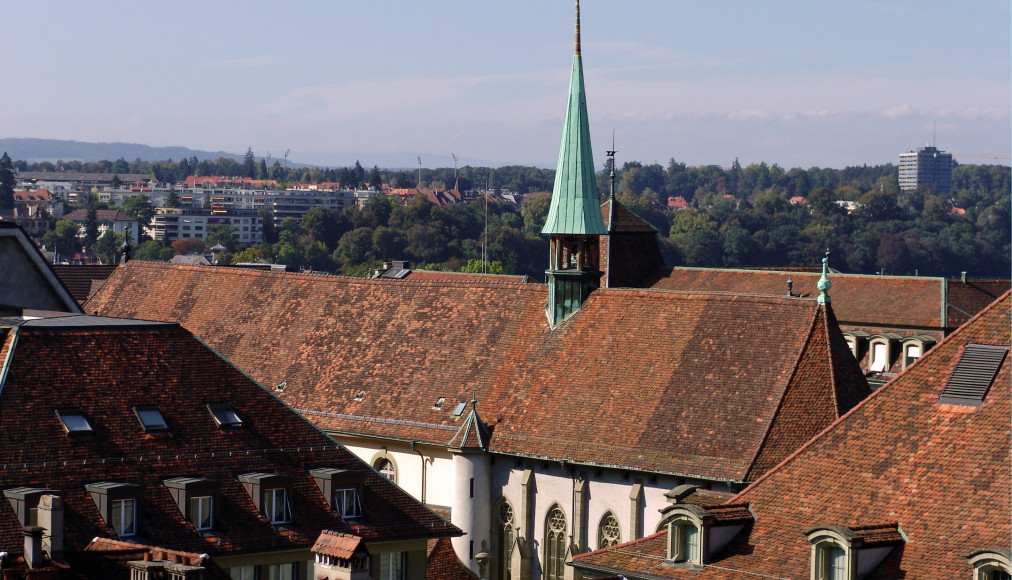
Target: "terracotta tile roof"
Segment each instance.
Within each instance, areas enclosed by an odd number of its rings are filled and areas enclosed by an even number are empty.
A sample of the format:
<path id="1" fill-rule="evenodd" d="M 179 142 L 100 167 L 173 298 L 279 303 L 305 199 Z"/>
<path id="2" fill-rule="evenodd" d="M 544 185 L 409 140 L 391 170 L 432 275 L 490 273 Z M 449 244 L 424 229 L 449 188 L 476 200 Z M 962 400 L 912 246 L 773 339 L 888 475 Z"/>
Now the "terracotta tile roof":
<path id="1" fill-rule="evenodd" d="M 52 268 L 60 280 L 78 302 L 83 304 L 112 273 L 118 265 L 65 265 L 53 264 Z M 99 283 L 96 287 L 95 281 Z"/>
<path id="2" fill-rule="evenodd" d="M 98 222 L 129 221 L 136 221 L 135 218 L 117 210 L 96 210 L 96 218 Z M 87 210 L 80 209 L 64 215 L 62 219 L 79 222 L 83 222 L 87 217 Z"/>
<path id="3" fill-rule="evenodd" d="M 39 487 L 63 491 L 67 551 L 81 551 L 96 537 L 115 538 L 115 533 L 103 520 L 85 485 L 105 481 L 128 482 L 140 486 L 143 496 L 138 542 L 166 549 L 215 555 L 310 547 L 324 528 L 354 534 L 367 541 L 448 536 L 457 530 L 353 456 L 178 325 L 74 316 L 23 321 L 1 339 L 6 373 L 0 386 L 0 427 L 5 443 L 0 448 L 0 488 Z M 207 540 L 184 519 L 163 481 L 179 477 L 200 477 L 216 481 L 220 487 L 215 526 L 217 540 Z M 278 473 L 292 479 L 289 498 L 295 520 L 290 530 L 276 528 L 259 514 L 237 475 L 254 472 Z M 345 521 L 333 512 L 308 470 L 323 467 L 345 469 L 361 478 L 364 519 Z M 170 429 L 164 433 L 144 432 L 132 408 L 143 405 L 157 405 Z M 12 509 L 0 510 L 0 547 L 21 546 L 21 526 Z M 80 410 L 91 424 L 93 432 L 67 435 L 55 411 Z M 219 428 L 206 405 L 227 402 L 244 423 L 241 427 Z"/>
<path id="4" fill-rule="evenodd" d="M 943 294 L 944 280 L 940 278 L 920 277 L 879 276 L 835 273 L 830 275 L 832 304 L 840 324 L 846 326 L 907 327 L 919 329 L 939 329 L 943 327 Z M 787 278 L 793 278 L 793 292 L 808 296 L 818 296 L 816 285 L 820 274 L 789 271 L 760 271 L 677 267 L 658 271 L 648 285 L 654 288 L 676 290 L 787 295 Z M 888 296 L 890 300 L 882 300 L 882 296 Z"/>
<path id="5" fill-rule="evenodd" d="M 478 449 L 487 450 L 489 446 L 489 440 L 490 434 L 488 428 L 480 418 L 476 409 L 476 401 L 472 399 L 471 404 L 471 409 L 468 413 L 463 423 L 457 431 L 454 436 L 447 444 L 450 447 L 456 449 Z"/>
<path id="6" fill-rule="evenodd" d="M 478 580 L 479 576 L 475 574 L 460 561 L 453 549 L 450 539 L 443 538 L 435 541 L 435 545 L 428 552 L 426 563 L 426 580 Z"/>
<path id="7" fill-rule="evenodd" d="M 1012 280 L 983 280 L 969 279 L 964 282 L 960 279 L 949 279 L 947 283 L 948 315 L 948 324 L 953 327 L 957 327 L 965 323 L 974 315 L 982 310 L 1012 287 Z"/>
<path id="8" fill-rule="evenodd" d="M 430 281 L 445 281 L 472 282 L 487 283 L 492 282 L 512 284 L 522 284 L 531 283 L 529 277 L 525 275 L 486 274 L 459 272 L 448 272 L 425 270 L 410 269 L 401 279 L 423 280 Z"/>
<path id="9" fill-rule="evenodd" d="M 544 314 L 547 292 L 544 285 L 368 280 L 319 275 L 309 276 L 225 268 L 209 269 L 133 261 L 116 272 L 87 306 L 88 312 L 178 321 L 264 385 L 286 384 L 280 398 L 325 430 L 447 445 L 466 417 L 452 417 L 453 407 L 477 394 L 485 423 L 491 428 L 490 451 L 736 481 L 754 479 L 757 464 L 773 465 L 789 452 L 791 442 L 813 435 L 869 390 L 852 356 L 840 356 L 835 318 L 811 300 L 756 296 L 707 295 L 649 290 L 598 290 L 581 311 L 552 331 Z M 624 429 L 600 429 L 601 416 L 622 418 Z M 798 401 L 821 400 L 816 412 L 804 409 Z M 833 381 L 816 379 L 828 375 L 829 359 L 834 367 Z"/>
<path id="10" fill-rule="evenodd" d="M 328 530 L 323 530 L 312 548 L 312 552 L 347 560 L 351 559 L 355 552 L 362 542 L 362 538 L 354 535 Z"/>
<path id="11" fill-rule="evenodd" d="M 666 533 L 575 559 L 595 569 L 622 571 L 635 578 L 646 576 L 722 578 L 766 576 L 808 578 L 811 551 L 804 532 L 817 527 L 841 526 L 874 545 L 905 543 L 889 555 L 867 578 L 971 578 L 972 571 L 965 556 L 977 550 L 1007 547 L 1012 539 L 1010 487 L 1010 432 L 1008 416 L 1012 365 L 1006 356 L 994 384 L 981 408 L 939 404 L 939 396 L 967 344 L 1010 345 L 1010 294 L 1006 294 L 921 359 L 731 501 L 748 501 L 757 516 L 752 527 L 743 532 L 701 572 L 692 572 L 663 564 Z"/>
<path id="12" fill-rule="evenodd" d="M 657 229 L 620 203 L 614 201 L 614 210 L 612 210 L 613 200 L 608 200 L 601 204 L 601 211 L 605 226 L 609 232 L 632 233 L 644 233 L 657 234 Z M 614 218 L 614 224 L 610 223 Z"/>

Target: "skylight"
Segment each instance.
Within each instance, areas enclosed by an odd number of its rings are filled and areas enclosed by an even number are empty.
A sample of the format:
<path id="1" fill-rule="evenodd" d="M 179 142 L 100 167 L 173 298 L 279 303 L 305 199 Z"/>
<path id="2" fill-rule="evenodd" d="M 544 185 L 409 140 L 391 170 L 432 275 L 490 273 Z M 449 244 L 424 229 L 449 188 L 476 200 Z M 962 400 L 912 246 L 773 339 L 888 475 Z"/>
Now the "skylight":
<path id="1" fill-rule="evenodd" d="M 85 416 L 82 411 L 68 410 L 58 410 L 56 413 L 67 433 L 74 433 L 89 432 L 93 431 L 92 427 Z"/>
<path id="2" fill-rule="evenodd" d="M 453 416 L 456 417 L 460 417 L 466 407 L 466 402 L 460 402 L 455 408 L 453 412 Z"/>
<path id="3" fill-rule="evenodd" d="M 944 404 L 950 404 L 980 406 L 992 384 L 1009 350 L 1007 346 L 972 344 L 967 344 L 960 359 L 948 380 L 938 402 Z"/>
<path id="4" fill-rule="evenodd" d="M 212 416 L 219 427 L 227 426 L 234 427 L 241 426 L 243 422 L 229 403 L 220 403 L 218 404 L 208 404 L 207 407 Z"/>
<path id="5" fill-rule="evenodd" d="M 437 410 L 441 408 L 445 401 L 445 397 L 439 397 L 436 401 L 433 406 L 433 409 Z"/>
<path id="6" fill-rule="evenodd" d="M 143 407 L 134 407 L 134 412 L 145 431 L 162 430 L 169 428 L 158 408 L 153 406 L 145 406 Z"/>

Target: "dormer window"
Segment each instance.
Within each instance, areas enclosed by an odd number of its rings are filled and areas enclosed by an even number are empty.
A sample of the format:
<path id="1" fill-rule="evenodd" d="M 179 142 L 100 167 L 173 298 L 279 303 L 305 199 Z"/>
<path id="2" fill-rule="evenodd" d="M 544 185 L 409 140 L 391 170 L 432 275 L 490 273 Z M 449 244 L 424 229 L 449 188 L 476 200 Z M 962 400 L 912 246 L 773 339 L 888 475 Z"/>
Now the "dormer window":
<path id="1" fill-rule="evenodd" d="M 168 426 L 164 418 L 158 408 L 154 406 L 138 406 L 133 408 L 135 414 L 143 428 L 146 432 L 167 430 Z"/>
<path id="2" fill-rule="evenodd" d="M 680 563 L 700 564 L 700 528 L 689 519 L 674 519 L 669 526 L 669 544 L 670 560 Z"/>
<path id="3" fill-rule="evenodd" d="M 361 486 L 363 479 L 363 473 L 346 469 L 334 468 L 317 468 L 309 472 L 331 508 L 343 518 L 362 518 L 364 513 L 361 501 Z"/>
<path id="4" fill-rule="evenodd" d="M 902 370 L 904 370 L 922 357 L 925 352 L 935 344 L 935 338 L 928 336 L 914 336 L 903 339 L 901 344 L 902 362 Z"/>
<path id="5" fill-rule="evenodd" d="M 889 372 L 895 358 L 894 346 L 900 336 L 893 334 L 885 334 L 875 335 L 869 339 L 869 349 L 868 370 L 872 372 Z"/>
<path id="6" fill-rule="evenodd" d="M 68 434 L 79 433 L 85 433 L 92 432 L 93 429 L 83 412 L 76 410 L 57 410 L 56 413 L 62 424 Z"/>
<path id="7" fill-rule="evenodd" d="M 99 482 L 86 485 L 86 489 L 91 495 L 97 506 L 102 517 L 116 532 L 121 537 L 129 537 L 138 534 L 138 520 L 141 489 L 139 485 L 117 482 Z"/>
<path id="8" fill-rule="evenodd" d="M 811 580 L 856 580 L 860 569 L 862 577 L 872 572 L 891 552 L 897 546 L 905 543 L 905 537 L 897 524 L 846 527 L 842 526 L 829 526 L 811 529 L 806 532 L 806 536 L 811 544 Z"/>
<path id="9" fill-rule="evenodd" d="M 255 472 L 240 475 L 238 479 L 242 482 L 244 487 L 260 513 L 273 524 L 283 524 L 292 522 L 292 513 L 289 498 L 289 491 L 292 481 L 290 477 L 272 473 L 263 473 Z"/>
<path id="10" fill-rule="evenodd" d="M 356 518 L 362 516 L 362 510 L 357 488 L 343 488 L 335 491 L 335 508 L 342 518 Z"/>
<path id="11" fill-rule="evenodd" d="M 37 525 L 37 519 L 36 510 L 43 495 L 62 495 L 61 492 L 44 488 L 22 487 L 4 489 L 4 495 L 8 500 L 14 510 L 19 522 L 23 526 L 33 526 Z"/>
<path id="12" fill-rule="evenodd" d="M 201 478 L 178 477 L 165 480 L 163 483 L 170 492 L 174 500 L 184 517 L 199 531 L 206 531 L 214 529 L 216 498 L 219 486 L 217 481 Z"/>
<path id="13" fill-rule="evenodd" d="M 1012 552 L 1007 548 L 1002 549 L 980 550 L 965 555 L 973 569 L 973 580 L 1012 580 Z"/>

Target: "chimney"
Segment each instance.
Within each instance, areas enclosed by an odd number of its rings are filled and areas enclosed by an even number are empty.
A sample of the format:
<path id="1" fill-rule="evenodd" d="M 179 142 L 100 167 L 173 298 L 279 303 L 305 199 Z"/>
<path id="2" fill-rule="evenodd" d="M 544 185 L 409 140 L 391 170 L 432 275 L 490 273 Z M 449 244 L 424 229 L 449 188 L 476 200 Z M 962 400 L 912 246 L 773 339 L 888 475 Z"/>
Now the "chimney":
<path id="1" fill-rule="evenodd" d="M 964 284 L 968 283 L 967 282 L 967 273 L 966 271 L 962 271 L 961 274 L 961 282 Z"/>
<path id="2" fill-rule="evenodd" d="M 36 510 L 38 526 L 45 530 L 42 542 L 42 549 L 48 552 L 52 561 L 62 561 L 62 554 L 64 547 L 64 507 L 62 497 L 55 495 L 42 495 Z"/>
<path id="3" fill-rule="evenodd" d="M 29 569 L 35 569 L 43 567 L 42 536 L 43 538 L 44 528 L 37 526 L 25 526 L 22 530 L 25 539 L 24 556 L 27 565 Z"/>

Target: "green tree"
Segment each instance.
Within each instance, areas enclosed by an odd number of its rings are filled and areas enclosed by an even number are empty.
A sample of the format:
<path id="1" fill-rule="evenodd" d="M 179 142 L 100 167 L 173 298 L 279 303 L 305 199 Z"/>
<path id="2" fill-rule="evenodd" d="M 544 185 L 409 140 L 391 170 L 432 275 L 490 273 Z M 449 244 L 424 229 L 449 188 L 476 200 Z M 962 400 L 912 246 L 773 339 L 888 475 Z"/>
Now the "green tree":
<path id="1" fill-rule="evenodd" d="M 95 256 L 98 256 L 103 264 L 114 264 L 116 261 L 116 255 L 122 242 L 126 236 L 119 236 L 112 230 L 106 230 L 99 238 L 96 242 L 93 248 Z"/>
<path id="2" fill-rule="evenodd" d="M 178 208 L 181 206 L 181 202 L 180 197 L 176 191 L 174 187 L 170 189 L 170 190 L 166 198 L 166 206 L 170 208 Z"/>
<path id="3" fill-rule="evenodd" d="M 521 207 L 521 211 L 523 222 L 523 232 L 527 234 L 536 235 L 540 235 L 545 223 L 551 202 L 551 196 L 547 193 L 541 193 L 529 197 L 525 199 Z"/>
<path id="4" fill-rule="evenodd" d="M 110 181 L 110 186 L 114 189 L 118 189 L 121 187 L 122 183 L 121 179 L 120 179 L 118 174 L 115 174 Z"/>
<path id="5" fill-rule="evenodd" d="M 231 264 L 234 265 L 241 263 L 254 263 L 261 259 L 260 252 L 258 248 L 254 246 L 250 246 L 232 256 Z"/>
<path id="6" fill-rule="evenodd" d="M 163 242 L 156 240 L 151 240 L 141 243 L 134 254 L 134 258 L 140 260 L 163 261 L 167 261 L 171 259 L 175 253 L 173 248 L 165 246 Z"/>
<path id="7" fill-rule="evenodd" d="M 45 246 L 58 254 L 58 256 L 66 256 L 71 257 L 79 251 L 81 246 L 80 240 L 78 236 L 80 229 L 77 224 L 71 221 L 62 219 L 57 222 L 55 227 L 43 236 L 43 242 Z"/>
<path id="8" fill-rule="evenodd" d="M 252 178 L 256 176 L 256 158 L 251 146 L 249 146 L 244 156 L 243 169 L 243 175 L 246 177 Z"/>
<path id="9" fill-rule="evenodd" d="M 237 230 L 237 227 L 222 224 L 208 225 L 206 240 L 206 246 L 213 247 L 220 244 L 229 252 L 235 252 L 239 244 L 238 240 L 234 234 Z"/>
<path id="10" fill-rule="evenodd" d="M 99 235 L 99 230 L 96 207 L 92 204 L 87 211 L 83 227 L 83 240 L 85 248 L 91 248 L 97 240 Z"/>
<path id="11" fill-rule="evenodd" d="M 138 220 L 142 228 L 148 227 L 155 213 L 149 197 L 145 195 L 139 195 L 127 198 L 123 203 L 123 212 Z"/>
<path id="12" fill-rule="evenodd" d="M 481 273 L 486 272 L 490 274 L 504 274 L 504 269 L 502 263 L 498 261 L 485 262 L 487 268 L 483 270 L 483 261 L 479 259 L 470 259 L 460 270 L 461 272 L 470 273 Z"/>
<path id="13" fill-rule="evenodd" d="M 382 184 L 382 180 L 380 172 L 379 167 L 375 165 L 370 172 L 368 180 L 370 186 L 379 189 Z"/>
<path id="14" fill-rule="evenodd" d="M 7 152 L 6 151 L 0 159 L 0 209 L 12 209 L 14 206 L 14 190 L 16 182 L 16 178 L 13 163 Z"/>
<path id="15" fill-rule="evenodd" d="M 371 254 L 373 250 L 372 242 L 373 232 L 370 228 L 362 227 L 351 231 L 343 235 L 340 239 L 336 253 L 342 263 L 342 266 L 352 266 L 361 264 L 371 258 Z"/>

